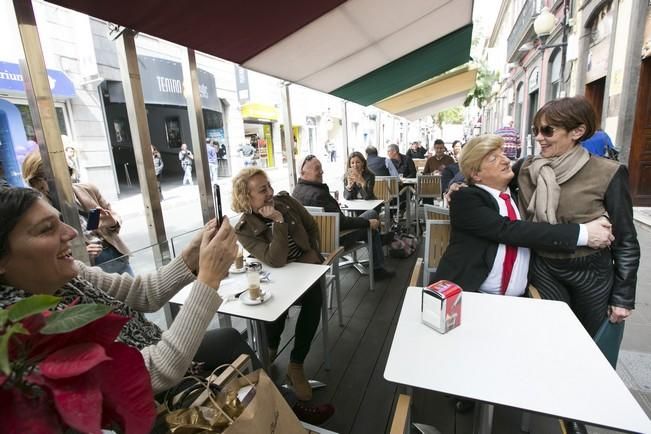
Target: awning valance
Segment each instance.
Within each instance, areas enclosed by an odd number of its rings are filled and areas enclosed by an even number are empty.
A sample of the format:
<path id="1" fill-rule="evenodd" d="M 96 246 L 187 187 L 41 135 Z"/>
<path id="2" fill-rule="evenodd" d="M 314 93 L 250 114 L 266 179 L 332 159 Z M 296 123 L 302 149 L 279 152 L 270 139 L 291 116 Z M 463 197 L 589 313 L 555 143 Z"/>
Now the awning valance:
<path id="1" fill-rule="evenodd" d="M 379 102 L 374 105 L 381 109 L 408 119 L 417 119 L 422 116 L 462 104 L 468 92 L 475 84 L 477 69 L 473 66 L 467 65 L 436 77 Z"/>

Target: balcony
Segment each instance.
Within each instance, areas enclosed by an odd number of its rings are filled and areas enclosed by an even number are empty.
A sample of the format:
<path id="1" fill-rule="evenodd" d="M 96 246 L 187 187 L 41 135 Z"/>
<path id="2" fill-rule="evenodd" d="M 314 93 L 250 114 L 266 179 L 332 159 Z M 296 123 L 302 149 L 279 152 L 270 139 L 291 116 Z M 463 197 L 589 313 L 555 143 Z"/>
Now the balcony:
<path id="1" fill-rule="evenodd" d="M 512 30 L 507 40 L 507 54 L 509 63 L 517 59 L 518 49 L 526 38 L 527 38 L 528 34 L 533 32 L 533 23 L 535 11 L 535 0 L 527 0 L 524 4 L 522 9 L 515 22 Z"/>

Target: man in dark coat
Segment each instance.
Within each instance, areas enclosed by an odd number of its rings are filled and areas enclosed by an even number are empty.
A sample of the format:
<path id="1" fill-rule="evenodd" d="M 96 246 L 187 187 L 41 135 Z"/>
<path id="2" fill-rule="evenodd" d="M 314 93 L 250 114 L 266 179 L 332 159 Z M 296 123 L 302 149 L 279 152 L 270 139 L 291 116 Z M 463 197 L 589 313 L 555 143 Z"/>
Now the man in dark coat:
<path id="1" fill-rule="evenodd" d="M 295 199 L 305 206 L 321 207 L 327 212 L 337 212 L 340 216 L 340 230 L 361 229 L 347 234 L 341 237 L 340 241 L 342 245 L 349 245 L 354 242 L 367 239 L 366 229 L 370 227 L 373 231 L 373 244 L 374 278 L 379 279 L 391 277 L 396 273 L 384 267 L 384 255 L 382 249 L 382 238 L 380 234 L 380 224 L 377 213 L 373 210 L 367 211 L 358 217 L 349 217 L 344 215 L 337 201 L 330 194 L 328 185 L 323 182 L 323 172 L 321 162 L 314 156 L 309 156 L 303 161 L 300 172 L 301 176 L 292 194 Z"/>

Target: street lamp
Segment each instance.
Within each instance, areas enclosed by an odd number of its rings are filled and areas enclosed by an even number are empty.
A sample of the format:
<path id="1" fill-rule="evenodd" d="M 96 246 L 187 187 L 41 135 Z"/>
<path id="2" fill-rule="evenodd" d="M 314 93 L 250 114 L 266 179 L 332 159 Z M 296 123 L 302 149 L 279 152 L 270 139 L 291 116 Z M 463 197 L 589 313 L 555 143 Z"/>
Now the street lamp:
<path id="1" fill-rule="evenodd" d="M 565 70 L 567 45 L 567 29 L 568 25 L 567 21 L 569 14 L 569 0 L 563 0 L 563 16 L 561 25 L 562 37 L 562 42 L 559 44 L 545 44 L 545 41 L 552 31 L 556 23 L 556 18 L 547 7 L 543 7 L 534 21 L 534 30 L 538 37 L 541 43 L 537 48 L 542 51 L 548 48 L 552 48 L 561 47 L 560 82 L 559 90 L 561 96 L 565 96 Z"/>

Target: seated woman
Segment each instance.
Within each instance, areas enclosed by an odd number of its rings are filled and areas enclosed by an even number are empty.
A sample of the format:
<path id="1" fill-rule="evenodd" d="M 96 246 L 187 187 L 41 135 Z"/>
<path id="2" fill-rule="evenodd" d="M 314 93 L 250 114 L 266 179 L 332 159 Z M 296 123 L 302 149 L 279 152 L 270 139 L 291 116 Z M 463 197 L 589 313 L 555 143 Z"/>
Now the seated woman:
<path id="1" fill-rule="evenodd" d="M 375 179 L 375 175 L 368 169 L 366 161 L 362 153 L 356 151 L 350 154 L 348 161 L 348 168 L 344 180 L 344 199 L 349 200 L 359 199 L 370 200 L 375 199 L 374 191 Z"/>
<path id="2" fill-rule="evenodd" d="M 235 230 L 242 246 L 260 260 L 273 267 L 281 267 L 292 261 L 317 264 L 322 262 L 318 242 L 318 228 L 316 222 L 303 206 L 284 191 L 274 196 L 274 192 L 264 171 L 257 168 L 245 168 L 233 178 L 232 199 L 232 210 L 243 213 L 240 220 L 236 225 Z M 290 361 L 287 375 L 299 399 L 307 401 L 312 398 L 312 389 L 304 374 L 303 363 L 307 355 L 319 324 L 322 302 L 321 290 L 317 281 L 296 303 L 302 306 L 296 325 L 294 347 L 290 355 Z M 272 359 L 277 352 L 287 316 L 287 311 L 272 323 L 266 323 L 266 326 Z"/>
<path id="3" fill-rule="evenodd" d="M 134 278 L 127 274 L 109 274 L 96 267 L 90 267 L 72 258 L 70 244 L 78 234 L 74 229 L 60 220 L 60 214 L 35 190 L 24 188 L 0 188 L 0 309 L 33 294 L 51 294 L 62 298 L 61 305 L 66 305 L 78 298 L 80 303 L 110 304 L 115 312 L 130 318 L 118 337 L 120 341 L 141 350 L 151 377 L 152 386 L 155 393 L 163 391 L 176 384 L 182 379 L 196 354 L 198 360 L 206 363 L 208 369 L 233 360 L 241 353 L 250 351 L 235 331 L 226 329 L 212 330 L 206 334 L 206 329 L 222 301 L 216 291 L 234 259 L 237 251 L 235 233 L 227 221 L 218 229 L 214 220 L 184 249 L 181 255 L 155 273 Z M 169 329 L 164 332 L 144 317 L 143 312 L 153 312 L 160 309 L 178 290 L 195 281 L 185 304 Z"/>
<path id="4" fill-rule="evenodd" d="M 222 301 L 217 292 L 220 282 L 227 274 L 237 252 L 235 233 L 226 218 L 219 229 L 214 220 L 208 223 L 183 251 L 181 255 L 155 273 L 134 278 L 127 274 L 109 274 L 96 267 L 89 267 L 71 257 L 70 242 L 78 235 L 74 229 L 61 221 L 58 213 L 36 190 L 24 188 L 0 188 L 0 308 L 4 308 L 32 294 L 51 294 L 62 298 L 60 308 L 77 299 L 82 303 L 109 304 L 116 313 L 130 318 L 117 340 L 141 350 L 147 368 L 149 372 L 154 393 L 160 393 L 179 383 L 186 374 L 193 361 L 200 363 L 201 370 L 209 372 L 220 365 L 232 362 L 242 353 L 250 354 L 254 369 L 260 368 L 261 364 L 251 349 L 235 329 L 227 328 L 205 331 Z M 181 289 L 194 281 L 193 287 L 178 315 L 168 330 L 163 331 L 144 317 L 143 312 L 153 312 L 159 309 Z M 332 405 L 308 406 L 297 402 L 295 397 L 284 394 L 298 418 L 319 425 L 334 413 Z"/>
<path id="5" fill-rule="evenodd" d="M 450 242 L 440 262 L 434 280 L 443 279 L 453 281 L 467 291 L 477 291 L 495 294 L 521 296 L 526 290 L 530 256 L 530 248 L 548 251 L 572 252 L 579 246 L 598 248 L 609 245 L 612 240 L 609 224 L 605 218 L 598 219 L 584 225 L 536 223 L 522 221 L 513 193 L 509 190 L 509 184 L 514 176 L 509 160 L 503 152 L 503 139 L 495 135 L 483 135 L 470 140 L 460 153 L 460 168 L 470 186 L 459 190 L 454 193 L 450 202 L 450 214 L 451 234 Z"/>
<path id="6" fill-rule="evenodd" d="M 85 229 L 90 212 L 96 208 L 100 209 L 100 219 L 99 226 L 96 230 L 84 230 L 83 236 L 86 242 L 87 251 L 92 264 L 98 266 L 108 273 L 126 273 L 134 275 L 129 262 L 129 249 L 120 236 L 120 232 L 122 221 L 119 215 L 112 209 L 110 204 L 102 195 L 95 185 L 88 183 L 73 183 L 72 187 L 78 210 L 81 227 Z M 39 150 L 35 150 L 26 156 L 22 166 L 23 177 L 29 186 L 39 191 L 47 199 L 51 201 L 49 187 Z"/>

